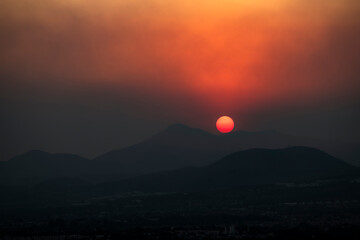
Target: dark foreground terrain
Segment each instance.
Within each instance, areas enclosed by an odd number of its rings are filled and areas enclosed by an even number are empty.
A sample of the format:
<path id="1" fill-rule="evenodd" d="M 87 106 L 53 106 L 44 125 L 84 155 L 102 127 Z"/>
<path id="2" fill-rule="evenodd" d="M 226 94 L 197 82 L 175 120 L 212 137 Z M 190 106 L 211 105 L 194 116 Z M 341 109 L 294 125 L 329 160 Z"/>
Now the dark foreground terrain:
<path id="1" fill-rule="evenodd" d="M 247 186 L 219 191 L 210 191 L 190 193 L 161 192 L 153 193 L 133 192 L 107 196 L 78 199 L 65 198 L 61 196 L 47 196 L 47 202 L 29 199 L 28 204 L 7 203 L 1 205 L 0 226 L 0 239 L 7 239 L 360 239 L 360 183 L 355 180 L 337 180 L 335 181 L 320 181 L 300 184 L 290 183 L 269 185 Z"/>
<path id="2" fill-rule="evenodd" d="M 45 180 L 36 184 L 0 186 L 0 239 L 165 239 L 285 239 L 360 239 L 360 179 L 359 168 L 348 164 L 317 149 L 305 147 L 290 147 L 283 149 L 251 149 L 233 153 L 209 165 L 201 167 L 188 167 L 125 179 L 98 183 L 86 181 L 84 179 L 65 176 Z"/>

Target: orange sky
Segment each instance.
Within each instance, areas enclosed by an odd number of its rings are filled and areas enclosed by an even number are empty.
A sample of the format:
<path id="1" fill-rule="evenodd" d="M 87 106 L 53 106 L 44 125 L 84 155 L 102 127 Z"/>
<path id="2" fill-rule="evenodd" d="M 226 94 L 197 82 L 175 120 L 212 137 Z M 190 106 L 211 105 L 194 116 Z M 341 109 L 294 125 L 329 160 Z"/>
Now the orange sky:
<path id="1" fill-rule="evenodd" d="M 245 1 L 237 0 L 183 0 L 179 1 L 155 0 L 90 1 L 86 0 L 3 0 L 0 4 L 0 38 L 2 86 L 4 90 L 1 95 L 6 98 L 36 98 L 40 95 L 47 99 L 70 97 L 79 93 L 87 94 L 101 88 L 112 101 L 139 102 L 145 112 L 155 109 L 160 112 L 165 111 L 170 118 L 190 121 L 191 115 L 208 116 L 228 115 L 237 114 L 243 116 L 243 121 L 250 121 L 247 116 L 255 111 L 299 106 L 320 105 L 324 102 L 350 101 L 358 94 L 359 80 L 359 0 L 320 0 L 314 1 L 292 0 Z M 49 91 L 33 90 L 41 88 Z"/>

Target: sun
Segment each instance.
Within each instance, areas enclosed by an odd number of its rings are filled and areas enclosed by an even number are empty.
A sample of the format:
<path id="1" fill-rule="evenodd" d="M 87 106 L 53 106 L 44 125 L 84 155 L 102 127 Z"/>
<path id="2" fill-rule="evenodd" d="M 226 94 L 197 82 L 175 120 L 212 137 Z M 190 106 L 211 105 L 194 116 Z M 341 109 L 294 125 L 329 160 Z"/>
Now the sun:
<path id="1" fill-rule="evenodd" d="M 234 122 L 231 117 L 227 116 L 223 116 L 219 118 L 218 119 L 216 122 L 216 128 L 222 133 L 228 133 L 232 131 L 234 127 Z"/>

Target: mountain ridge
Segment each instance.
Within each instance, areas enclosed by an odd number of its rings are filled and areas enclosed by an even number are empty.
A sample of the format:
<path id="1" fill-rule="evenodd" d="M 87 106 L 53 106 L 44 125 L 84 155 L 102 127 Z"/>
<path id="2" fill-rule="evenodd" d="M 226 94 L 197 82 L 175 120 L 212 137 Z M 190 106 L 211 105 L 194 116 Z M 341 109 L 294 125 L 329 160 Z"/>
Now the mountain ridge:
<path id="1" fill-rule="evenodd" d="M 273 130 L 253 132 L 247 131 L 236 131 L 231 133 L 216 135 L 198 128 L 193 128 L 183 124 L 173 124 L 158 133 L 139 143 L 125 148 L 110 151 L 90 160 L 73 154 L 49 153 L 38 150 L 34 150 L 18 156 L 0 164 L 0 184 L 14 183 L 30 183 L 52 177 L 76 177 L 80 176 L 89 181 L 99 182 L 127 178 L 158 172 L 182 168 L 188 166 L 206 166 L 234 152 L 252 148 L 266 148 L 273 149 L 299 145 L 318 148 L 333 155 L 334 149 L 332 145 L 326 145 L 319 141 L 310 138 L 291 136 Z"/>

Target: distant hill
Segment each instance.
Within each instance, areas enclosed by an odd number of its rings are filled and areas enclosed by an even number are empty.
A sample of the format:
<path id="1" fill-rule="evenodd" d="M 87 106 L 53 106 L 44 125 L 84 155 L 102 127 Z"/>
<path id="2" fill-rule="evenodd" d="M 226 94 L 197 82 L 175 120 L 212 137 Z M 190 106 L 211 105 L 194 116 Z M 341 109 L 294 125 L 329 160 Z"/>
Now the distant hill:
<path id="1" fill-rule="evenodd" d="M 329 143 L 311 138 L 291 136 L 274 131 L 249 132 L 245 131 L 238 131 L 227 134 L 215 135 L 199 129 L 180 124 L 175 124 L 144 141 L 129 147 L 108 152 L 92 160 L 87 159 L 71 154 L 52 154 L 36 150 L 18 156 L 6 162 L 0 162 L 0 185 L 25 184 L 34 184 L 45 180 L 64 177 L 77 178 L 95 183 L 132 177 L 190 166 L 198 167 L 208 165 L 234 152 L 254 148 L 267 148 L 271 149 L 284 148 L 291 146 L 302 146 L 315 147 L 347 161 L 356 151 L 356 147 L 334 143 Z"/>
<path id="2" fill-rule="evenodd" d="M 93 169 L 90 160 L 71 154 L 53 154 L 37 150 L 31 151 L 13 158 L 8 161 L 3 163 L 0 167 L 0 183 L 6 185 L 29 184 L 29 185 L 48 179 L 70 176 L 85 176 L 93 173 Z"/>
<path id="3" fill-rule="evenodd" d="M 99 162 L 98 167 L 105 173 L 119 174 L 124 177 L 136 176 L 153 172 L 168 170 L 189 166 L 203 166 L 212 163 L 221 158 L 227 155 L 237 151 L 253 148 L 268 148 L 272 149 L 281 148 L 285 148 L 291 146 L 302 146 L 315 147 L 343 159 L 341 156 L 348 156 L 354 151 L 355 147 L 345 146 L 341 144 L 328 143 L 320 140 L 304 137 L 291 136 L 274 131 L 264 131 L 256 132 L 238 131 L 227 134 L 218 135 L 214 135 L 200 129 L 193 128 L 180 124 L 175 124 L 152 137 L 140 143 L 124 149 L 116 150 L 109 152 L 94 159 L 95 162 Z"/>
<path id="4" fill-rule="evenodd" d="M 252 149 L 233 153 L 210 165 L 202 167 L 191 167 L 142 176 L 130 179 L 114 182 L 104 183 L 100 185 L 99 189 L 113 193 L 124 191 L 176 191 L 191 191 L 232 188 L 244 185 L 269 184 L 288 182 L 302 182 L 353 176 L 358 176 L 360 172 L 358 168 L 350 165 L 319 150 L 307 147 L 292 147 L 283 149 Z"/>

